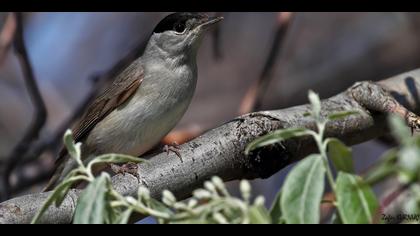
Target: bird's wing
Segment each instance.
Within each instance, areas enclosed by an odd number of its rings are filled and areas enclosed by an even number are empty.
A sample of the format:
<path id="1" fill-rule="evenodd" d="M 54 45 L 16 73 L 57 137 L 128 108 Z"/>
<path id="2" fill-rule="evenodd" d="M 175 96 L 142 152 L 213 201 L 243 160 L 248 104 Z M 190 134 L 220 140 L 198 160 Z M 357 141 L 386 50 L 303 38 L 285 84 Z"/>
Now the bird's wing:
<path id="1" fill-rule="evenodd" d="M 79 142 L 88 135 L 89 132 L 105 117 L 115 109 L 129 99 L 136 92 L 144 78 L 144 69 L 138 62 L 134 62 L 120 74 L 116 78 L 113 83 L 104 88 L 90 105 L 89 105 L 81 119 L 73 126 L 73 137 L 75 142 Z M 66 173 L 60 173 L 64 170 L 64 166 L 66 163 L 67 151 L 63 145 L 55 164 L 55 172 L 47 185 L 43 191 L 48 191 L 55 187 L 57 183 Z"/>
<path id="2" fill-rule="evenodd" d="M 111 112 L 130 98 L 138 89 L 144 77 L 144 72 L 143 67 L 137 63 L 133 63 L 120 74 L 116 78 L 112 84 L 103 89 L 95 99 L 88 107 L 85 113 L 72 129 L 75 142 L 81 141 L 95 126 L 98 123 Z M 67 153 L 64 147 L 60 153 L 58 161 Z"/>

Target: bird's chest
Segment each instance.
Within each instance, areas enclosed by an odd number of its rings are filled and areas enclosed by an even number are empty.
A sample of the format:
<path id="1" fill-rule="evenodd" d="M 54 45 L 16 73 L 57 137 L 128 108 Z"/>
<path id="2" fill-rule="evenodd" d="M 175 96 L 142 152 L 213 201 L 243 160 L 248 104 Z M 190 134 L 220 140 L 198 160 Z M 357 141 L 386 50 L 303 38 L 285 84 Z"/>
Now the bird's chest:
<path id="1" fill-rule="evenodd" d="M 99 153 L 114 152 L 124 153 L 132 155 L 140 155 L 149 150 L 161 140 L 178 122 L 186 111 L 194 93 L 196 82 L 196 76 L 194 71 L 186 69 L 181 71 L 153 70 L 148 72 L 139 88 L 133 96 L 128 102 L 112 112 L 101 122 L 95 128 L 92 132 L 94 137 L 94 141 Z"/>

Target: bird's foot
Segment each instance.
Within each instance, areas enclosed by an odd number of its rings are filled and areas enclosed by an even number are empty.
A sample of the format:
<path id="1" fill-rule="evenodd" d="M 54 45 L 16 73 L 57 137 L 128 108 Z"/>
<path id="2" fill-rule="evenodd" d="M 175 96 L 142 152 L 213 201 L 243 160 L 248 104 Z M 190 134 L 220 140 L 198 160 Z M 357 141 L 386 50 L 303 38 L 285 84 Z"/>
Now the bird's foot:
<path id="1" fill-rule="evenodd" d="M 411 112 L 407 112 L 409 113 L 405 117 L 409 127 L 411 128 L 411 132 L 413 136 L 414 131 L 419 132 L 420 130 L 420 117 L 415 114 Z"/>
<path id="2" fill-rule="evenodd" d="M 137 163 L 129 162 L 125 164 L 124 164 L 121 166 L 114 164 L 110 164 L 110 167 L 112 171 L 116 174 L 121 174 L 125 175 L 127 173 L 139 178 L 138 169 Z"/>
<path id="3" fill-rule="evenodd" d="M 170 145 L 165 145 L 163 149 L 167 154 L 168 156 L 170 152 L 171 152 L 175 153 L 179 158 L 181 161 L 182 163 L 183 161 L 181 155 L 179 150 L 180 150 L 179 144 L 176 142 L 172 142 L 172 144 Z"/>

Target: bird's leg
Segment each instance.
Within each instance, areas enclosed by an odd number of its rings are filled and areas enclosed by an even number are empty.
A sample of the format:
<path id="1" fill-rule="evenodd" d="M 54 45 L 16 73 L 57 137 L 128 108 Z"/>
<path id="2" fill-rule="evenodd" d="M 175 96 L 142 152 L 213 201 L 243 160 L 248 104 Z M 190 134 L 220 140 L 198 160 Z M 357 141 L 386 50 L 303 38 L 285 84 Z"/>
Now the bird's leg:
<path id="1" fill-rule="evenodd" d="M 181 161 L 182 163 L 183 161 L 181 155 L 179 151 L 180 149 L 179 144 L 175 141 L 170 145 L 165 145 L 163 148 L 163 152 L 164 150 L 167 154 L 168 156 L 170 152 L 171 152 L 175 153 L 179 158 Z"/>
<path id="2" fill-rule="evenodd" d="M 366 81 L 357 83 L 352 87 L 350 89 L 351 96 L 362 106 L 369 110 L 384 113 L 389 113 L 394 114 L 404 119 L 409 127 L 413 130 L 420 131 L 420 117 L 410 111 L 402 105 L 387 91 L 379 85 L 375 83 Z"/>
<path id="3" fill-rule="evenodd" d="M 126 175 L 124 174 L 128 173 L 138 178 L 139 178 L 138 169 L 137 163 L 129 162 L 125 164 L 124 164 L 121 166 L 111 163 L 110 166 L 111 170 L 116 174 L 121 174 Z"/>

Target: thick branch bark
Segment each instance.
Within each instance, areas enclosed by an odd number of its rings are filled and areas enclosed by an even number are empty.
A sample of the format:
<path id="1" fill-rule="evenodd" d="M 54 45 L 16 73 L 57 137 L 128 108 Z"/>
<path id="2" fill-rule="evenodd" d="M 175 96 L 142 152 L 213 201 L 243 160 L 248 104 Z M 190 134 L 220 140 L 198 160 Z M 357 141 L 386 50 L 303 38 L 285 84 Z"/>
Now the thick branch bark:
<path id="1" fill-rule="evenodd" d="M 160 198 L 160 194 L 163 189 L 169 189 L 180 199 L 188 197 L 192 190 L 198 187 L 211 176 L 218 175 L 226 181 L 241 179 L 267 178 L 291 163 L 297 161 L 315 150 L 315 146 L 311 139 L 305 138 L 294 139 L 283 143 L 284 148 L 279 145 L 264 148 L 256 151 L 249 156 L 243 155 L 243 150 L 249 142 L 259 136 L 276 129 L 288 127 L 303 127 L 314 129 L 316 123 L 310 118 L 303 115 L 309 111 L 309 104 L 286 109 L 253 113 L 240 117 L 222 125 L 181 146 L 182 161 L 173 153 L 168 155 L 164 153 L 155 155 L 146 163 L 139 164 L 139 179 L 131 175 L 117 175 L 112 178 L 116 190 L 125 195 L 136 195 L 139 186 L 143 185 L 149 188 L 153 197 Z M 387 133 L 384 111 L 390 112 L 399 111 L 400 107 L 395 107 L 389 96 L 384 96 L 382 88 L 386 89 L 400 102 L 413 111 L 420 110 L 418 91 L 420 87 L 420 69 L 379 82 L 381 88 L 376 84 L 367 82 L 358 84 L 343 92 L 322 102 L 322 114 L 327 115 L 335 112 L 347 110 L 357 110 L 359 114 L 348 117 L 342 120 L 331 122 L 327 125 L 326 135 L 337 137 L 350 145 L 360 143 Z M 0 204 L 0 223 L 25 223 L 29 222 L 46 198 L 49 193 L 41 193 L 15 198 Z M 72 190 L 58 210 L 52 206 L 41 220 L 46 223 L 67 223 L 71 222 L 76 200 L 80 190 Z"/>

